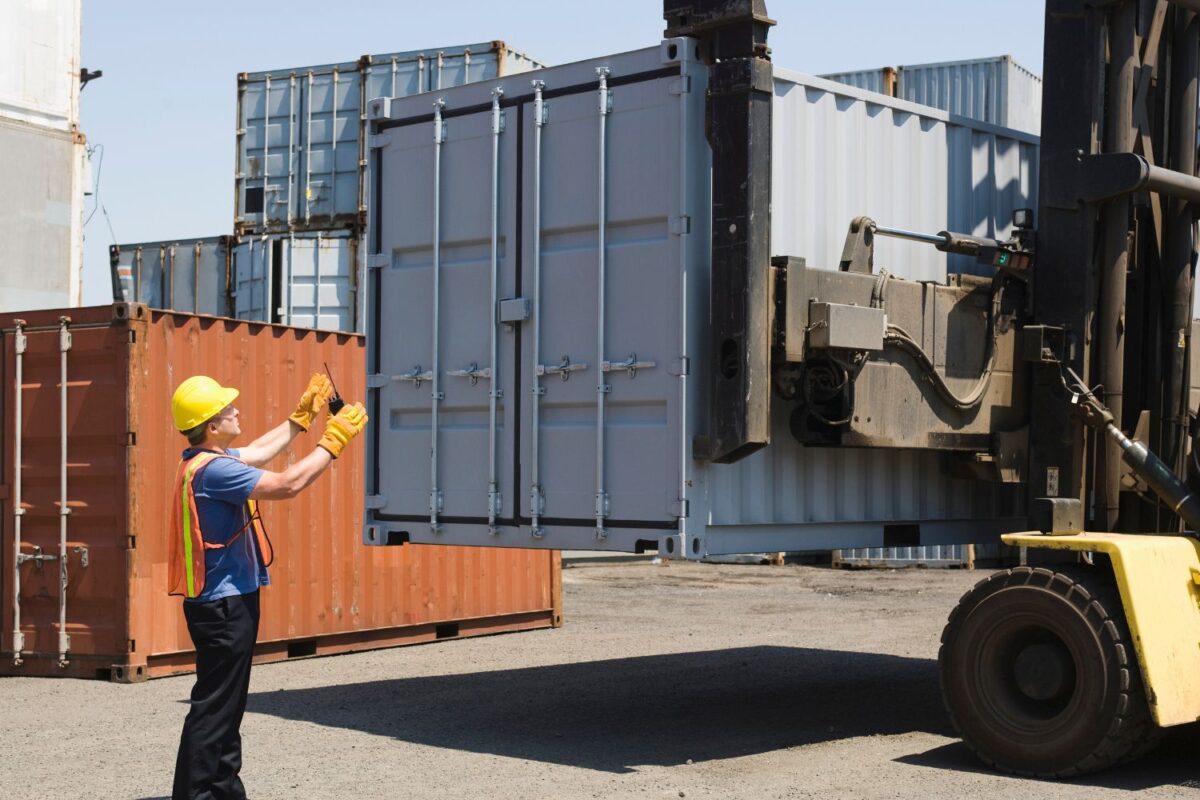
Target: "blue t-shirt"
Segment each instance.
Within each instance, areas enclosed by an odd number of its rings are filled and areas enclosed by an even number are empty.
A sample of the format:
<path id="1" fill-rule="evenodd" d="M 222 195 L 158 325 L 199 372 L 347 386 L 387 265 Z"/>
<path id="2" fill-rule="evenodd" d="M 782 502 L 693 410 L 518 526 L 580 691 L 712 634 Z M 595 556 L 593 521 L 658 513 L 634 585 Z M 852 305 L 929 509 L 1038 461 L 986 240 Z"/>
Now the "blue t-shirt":
<path id="1" fill-rule="evenodd" d="M 226 543 L 245 527 L 232 546 L 205 550 L 206 569 L 204 591 L 195 598 L 188 598 L 184 602 L 208 602 L 230 596 L 251 593 L 270 583 L 266 568 L 260 565 L 253 529 L 247 525 L 246 502 L 264 471 L 231 458 L 217 458 L 210 461 L 194 479 L 194 492 L 201 530 L 206 541 L 216 544 Z M 184 461 L 203 451 L 196 448 L 187 448 L 182 455 Z M 226 454 L 237 457 L 241 454 L 238 449 L 228 449 Z"/>

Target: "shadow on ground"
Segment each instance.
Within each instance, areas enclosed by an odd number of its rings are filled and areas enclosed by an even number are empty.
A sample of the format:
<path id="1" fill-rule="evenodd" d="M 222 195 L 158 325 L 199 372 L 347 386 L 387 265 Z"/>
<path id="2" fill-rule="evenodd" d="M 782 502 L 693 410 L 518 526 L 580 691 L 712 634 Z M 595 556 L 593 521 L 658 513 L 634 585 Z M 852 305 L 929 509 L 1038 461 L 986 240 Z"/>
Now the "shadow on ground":
<path id="1" fill-rule="evenodd" d="M 252 694 L 247 707 L 250 712 L 358 731 L 420 744 L 618 773 L 630 772 L 637 765 L 673 766 L 688 762 L 728 759 L 853 737 L 920 732 L 955 737 L 941 702 L 936 661 L 867 653 L 766 646 L 576 663 L 457 675 L 389 679 L 364 683 Z M 1163 748 L 1143 761 L 1076 781 L 1081 784 L 1135 790 L 1161 785 L 1189 785 L 1198 772 L 1191 765 L 1200 734 L 1190 729 L 1172 734 Z M 964 772 L 988 772 L 960 742 L 898 759 L 899 763 Z"/>
<path id="2" fill-rule="evenodd" d="M 392 737 L 416 743 L 614 772 L 629 772 L 633 765 L 673 765 L 695 760 L 725 759 L 848 737 L 921 731 L 952 735 L 939 698 L 936 663 L 923 659 L 786 647 L 758 647 L 578 663 L 469 674 L 395 679 L 347 685 L 252 694 L 247 711 Z"/>
<path id="3" fill-rule="evenodd" d="M 1174 786 L 1200 788 L 1200 771 L 1195 762 L 1195 754 L 1200 746 L 1200 726 L 1190 725 L 1168 730 L 1161 746 L 1148 755 L 1134 762 L 1091 775 L 1060 782 L 1068 784 L 1138 792 L 1161 786 Z M 898 758 L 898 762 L 917 766 L 937 768 L 958 772 L 994 773 L 979 761 L 967 747 L 959 741 L 922 753 Z"/>

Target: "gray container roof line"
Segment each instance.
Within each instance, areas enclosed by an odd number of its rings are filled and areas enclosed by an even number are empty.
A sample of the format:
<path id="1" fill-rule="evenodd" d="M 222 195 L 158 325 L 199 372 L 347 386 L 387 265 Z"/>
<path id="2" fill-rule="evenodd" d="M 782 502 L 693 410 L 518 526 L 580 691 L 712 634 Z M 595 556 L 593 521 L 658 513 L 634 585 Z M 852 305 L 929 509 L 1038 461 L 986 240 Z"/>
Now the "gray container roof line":
<path id="1" fill-rule="evenodd" d="M 401 62 L 415 61 L 420 58 L 436 60 L 439 54 L 451 58 L 460 58 L 465 52 L 476 53 L 494 52 L 498 45 L 510 56 L 516 56 L 540 64 L 544 63 L 519 50 L 509 47 L 502 39 L 487 42 L 375 54 L 364 54 L 356 60 L 316 65 L 307 65 L 255 71 L 240 72 L 240 80 L 252 82 L 263 80 L 269 76 L 272 80 L 279 78 L 287 79 L 293 75 L 300 77 L 309 73 L 324 74 L 337 70 L 341 72 L 358 70 L 364 60 L 371 66 L 383 66 L 394 60 Z"/>
<path id="2" fill-rule="evenodd" d="M 896 67 L 897 71 L 908 70 L 922 70 L 946 67 L 947 68 L 979 65 L 993 63 L 1008 63 L 1025 73 L 1030 77 L 1040 82 L 1041 78 L 1038 74 L 1017 62 L 1011 55 L 1005 54 L 1000 56 L 950 61 L 902 65 Z"/>
<path id="3" fill-rule="evenodd" d="M 776 67 L 774 73 L 776 78 L 839 95 L 843 95 L 897 110 L 989 134 L 996 135 L 1033 145 L 1040 145 L 1040 137 L 1036 134 L 984 122 L 975 118 L 950 113 L 934 107 L 874 92 L 825 78 Z"/>

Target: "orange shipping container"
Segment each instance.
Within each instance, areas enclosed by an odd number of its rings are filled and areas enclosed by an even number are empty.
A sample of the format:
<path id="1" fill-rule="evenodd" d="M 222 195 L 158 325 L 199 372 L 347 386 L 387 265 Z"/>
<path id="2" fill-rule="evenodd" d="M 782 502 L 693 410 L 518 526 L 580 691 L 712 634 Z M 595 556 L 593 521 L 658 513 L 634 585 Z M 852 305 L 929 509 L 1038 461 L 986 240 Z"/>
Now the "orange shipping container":
<path id="1" fill-rule="evenodd" d="M 3 616 L 0 674 L 94 677 L 131 681 L 192 670 L 194 658 L 178 598 L 166 595 L 168 496 L 184 441 L 171 425 L 169 402 L 174 387 L 190 374 L 207 374 L 242 391 L 238 403 L 246 442 L 287 417 L 310 374 L 327 363 L 340 392 L 349 402 L 366 395 L 363 337 L 151 310 L 136 304 L 15 314 L 3 321 L 0 472 Z M 263 504 L 263 517 L 277 549 L 271 584 L 264 592 L 257 661 L 366 649 L 449 637 L 561 625 L 561 570 L 558 552 L 429 546 L 367 547 L 361 544 L 363 448 L 357 442 L 315 484 L 294 500 Z M 316 431 L 301 436 L 270 468 L 280 469 L 315 445 Z M 66 515 L 62 510 L 64 409 Z M 61 380 L 65 352 L 65 407 Z M 18 336 L 16 317 L 25 322 Z"/>

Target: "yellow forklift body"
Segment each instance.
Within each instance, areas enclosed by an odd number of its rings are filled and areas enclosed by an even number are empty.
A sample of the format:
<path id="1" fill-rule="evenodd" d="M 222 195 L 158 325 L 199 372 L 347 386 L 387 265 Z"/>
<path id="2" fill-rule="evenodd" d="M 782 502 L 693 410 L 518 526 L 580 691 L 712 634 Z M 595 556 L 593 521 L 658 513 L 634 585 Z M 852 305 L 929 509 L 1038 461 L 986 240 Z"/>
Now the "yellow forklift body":
<path id="1" fill-rule="evenodd" d="M 1136 648 L 1151 711 L 1157 724 L 1164 727 L 1197 721 L 1200 717 L 1200 541 L 1180 536 L 1101 533 L 1052 534 L 1029 532 L 1003 535 L 1002 540 L 1010 546 L 1105 553 L 1111 560 L 1129 628 Z"/>

